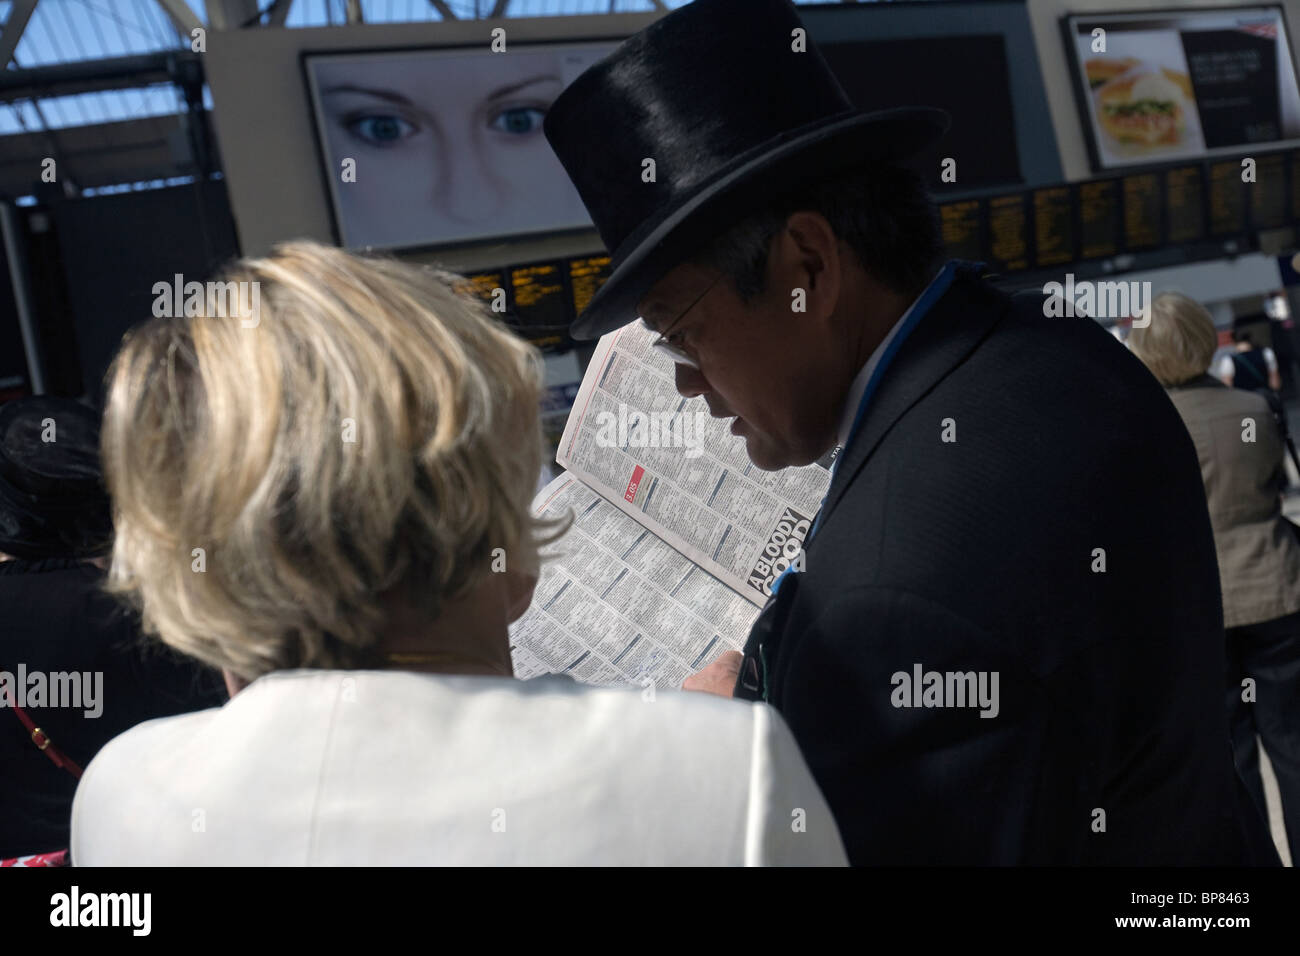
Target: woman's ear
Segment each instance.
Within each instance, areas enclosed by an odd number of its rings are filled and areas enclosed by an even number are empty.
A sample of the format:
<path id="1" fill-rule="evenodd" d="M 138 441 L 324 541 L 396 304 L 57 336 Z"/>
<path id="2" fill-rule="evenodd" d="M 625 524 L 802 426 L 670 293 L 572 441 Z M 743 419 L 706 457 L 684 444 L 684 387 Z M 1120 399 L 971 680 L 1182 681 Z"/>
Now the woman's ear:
<path id="1" fill-rule="evenodd" d="M 508 623 L 513 623 L 526 612 L 532 601 L 534 590 L 538 580 L 538 572 L 506 571 L 505 576 L 508 616 Z"/>
<path id="2" fill-rule="evenodd" d="M 236 694 L 247 686 L 249 682 L 228 670 L 224 668 L 222 672 L 227 692 L 232 699 Z"/>

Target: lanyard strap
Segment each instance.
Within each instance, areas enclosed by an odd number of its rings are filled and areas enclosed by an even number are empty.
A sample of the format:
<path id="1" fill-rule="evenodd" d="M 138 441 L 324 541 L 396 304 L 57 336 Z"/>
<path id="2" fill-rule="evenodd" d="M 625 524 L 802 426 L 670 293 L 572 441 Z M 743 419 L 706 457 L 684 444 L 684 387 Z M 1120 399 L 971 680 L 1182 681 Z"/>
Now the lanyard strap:
<path id="1" fill-rule="evenodd" d="M 914 304 L 896 333 L 882 354 L 868 381 L 856 412 L 853 424 L 844 444 L 836 455 L 831 467 L 831 478 L 833 482 L 838 467 L 864 419 L 866 411 L 886 369 L 898 353 L 903 343 L 938 299 L 948 290 L 959 271 L 977 274 L 984 269 L 985 263 L 950 260 Z M 819 508 L 816 518 L 807 539 L 810 542 L 820 526 L 824 508 Z"/>
<path id="2" fill-rule="evenodd" d="M 59 748 L 41 728 L 37 727 L 30 717 L 23 709 L 19 707 L 11 689 L 5 698 L 5 706 L 12 710 L 27 731 L 33 744 L 49 758 L 55 765 L 79 779 L 83 774 L 82 768 Z"/>

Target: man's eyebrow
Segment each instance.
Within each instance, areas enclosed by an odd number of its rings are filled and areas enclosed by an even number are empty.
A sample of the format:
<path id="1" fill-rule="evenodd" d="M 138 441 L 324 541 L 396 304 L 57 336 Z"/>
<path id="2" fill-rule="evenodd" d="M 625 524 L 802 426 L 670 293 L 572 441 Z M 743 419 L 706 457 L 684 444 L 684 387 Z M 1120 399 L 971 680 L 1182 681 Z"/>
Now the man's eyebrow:
<path id="1" fill-rule="evenodd" d="M 409 98 L 390 90 L 368 88 L 345 84 L 328 88 L 323 92 L 327 94 L 342 93 L 358 93 L 375 97 L 399 104 L 409 106 L 414 105 Z"/>
<path id="2" fill-rule="evenodd" d="M 542 74 L 514 83 L 505 85 L 496 89 L 489 95 L 488 99 L 496 99 L 513 93 L 520 89 L 539 82 L 544 81 L 560 82 L 559 78 L 553 74 Z"/>

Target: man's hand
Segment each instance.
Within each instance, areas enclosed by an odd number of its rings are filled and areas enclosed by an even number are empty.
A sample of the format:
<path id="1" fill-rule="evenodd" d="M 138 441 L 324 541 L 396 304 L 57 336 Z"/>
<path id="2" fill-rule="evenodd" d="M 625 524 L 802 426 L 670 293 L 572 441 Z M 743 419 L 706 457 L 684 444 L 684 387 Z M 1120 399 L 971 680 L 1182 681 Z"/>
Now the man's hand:
<path id="1" fill-rule="evenodd" d="M 702 670 L 686 678 L 682 686 L 685 690 L 710 693 L 725 697 L 732 697 L 734 688 L 737 681 L 744 655 L 737 651 L 731 650 L 725 652 Z"/>

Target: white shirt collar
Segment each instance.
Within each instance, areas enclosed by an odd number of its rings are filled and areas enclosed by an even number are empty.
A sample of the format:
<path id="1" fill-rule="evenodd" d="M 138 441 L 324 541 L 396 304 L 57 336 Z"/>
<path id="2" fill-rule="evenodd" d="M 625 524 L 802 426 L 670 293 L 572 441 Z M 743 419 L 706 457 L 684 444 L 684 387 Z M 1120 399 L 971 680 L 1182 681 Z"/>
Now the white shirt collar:
<path id="1" fill-rule="evenodd" d="M 942 266 L 926 287 L 909 306 L 878 345 L 853 381 L 842 409 L 837 437 L 838 446 L 842 448 L 847 442 L 854 423 L 860 402 L 868 384 L 885 351 L 920 300 L 943 272 Z"/>

